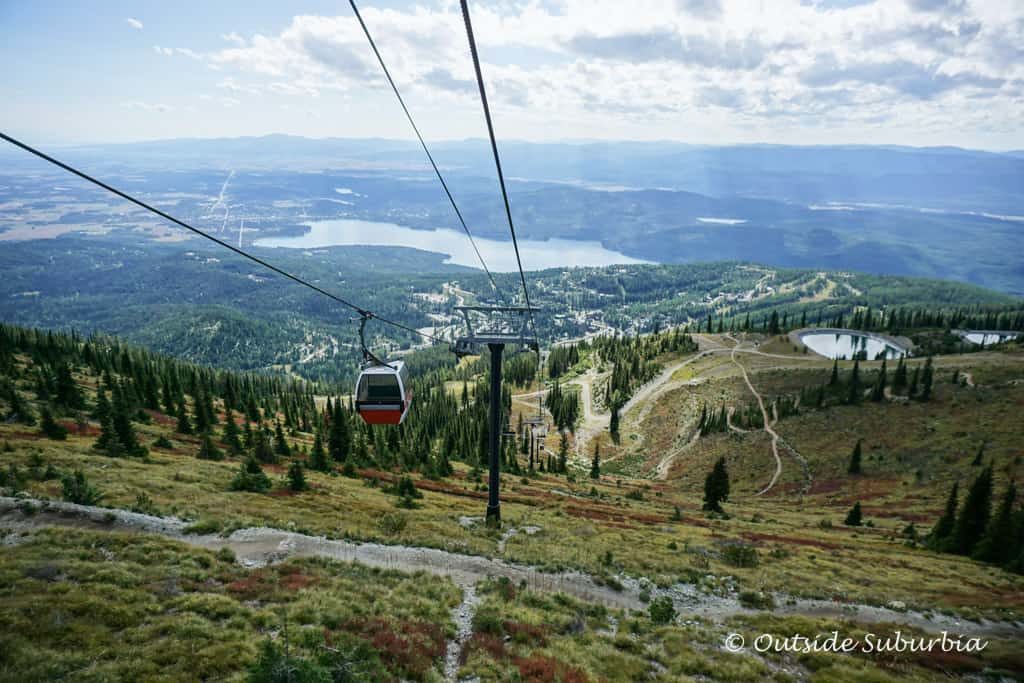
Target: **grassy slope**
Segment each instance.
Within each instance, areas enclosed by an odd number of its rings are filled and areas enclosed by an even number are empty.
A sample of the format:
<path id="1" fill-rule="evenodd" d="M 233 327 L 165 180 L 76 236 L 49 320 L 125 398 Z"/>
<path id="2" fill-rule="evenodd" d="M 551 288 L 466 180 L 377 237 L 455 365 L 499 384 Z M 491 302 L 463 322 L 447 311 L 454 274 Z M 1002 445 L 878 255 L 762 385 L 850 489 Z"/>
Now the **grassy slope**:
<path id="1" fill-rule="evenodd" d="M 997 492 L 1018 464 L 1014 416 L 1024 398 L 1024 386 L 1004 383 L 1024 376 L 1020 355 L 980 354 L 939 360 L 936 399 L 929 404 L 875 405 L 807 413 L 780 421 L 777 430 L 811 461 L 815 485 L 802 500 L 794 491 L 801 479 L 793 461 L 788 461 L 777 489 L 759 499 L 750 496 L 769 476 L 767 441 L 763 434 L 713 435 L 679 456 L 668 482 L 646 482 L 606 475 L 597 483 L 583 477 L 573 484 L 562 477 L 503 477 L 504 513 L 508 525 L 537 525 L 542 532 L 508 539 L 505 558 L 551 568 L 575 567 L 604 577 L 621 571 L 665 584 L 680 580 L 697 583 L 712 593 L 721 576 L 734 576 L 741 588 L 882 604 L 898 599 L 914 607 L 1004 618 L 1024 615 L 1024 579 L 962 558 L 906 547 L 898 533 L 909 520 L 923 528 L 936 516 L 952 478 L 971 476 L 969 462 L 982 429 L 997 467 Z M 15 452 L 0 454 L 0 464 L 17 463 L 24 469 L 34 453 L 63 471 L 81 468 L 105 495 L 104 505 L 130 508 L 144 492 L 159 512 L 198 520 L 208 529 L 266 525 L 328 535 L 432 546 L 496 556 L 498 533 L 458 525 L 459 516 L 482 515 L 484 493 L 461 466 L 454 478 L 441 482 L 418 481 L 425 493 L 420 510 L 402 512 L 409 524 L 397 533 L 378 522 L 385 513 L 395 513 L 394 498 L 366 481 L 388 475 L 365 470 L 358 479 L 309 473 L 313 491 L 290 496 L 281 484 L 269 495 L 226 492 L 238 463 L 196 460 L 197 440 L 172 434 L 173 421 L 159 415 L 139 431 L 148 445 L 160 434 L 174 440 L 174 450 L 151 449 L 151 461 L 111 459 L 91 450 L 94 435 L 71 435 L 65 443 L 44 439 L 33 429 L 13 424 L 0 424 L 0 439 L 10 443 Z M 751 400 L 730 364 L 708 357 L 709 382 L 663 394 L 639 429 L 646 439 L 684 429 L 690 420 L 678 404 L 684 395 Z M 753 662 L 729 660 L 684 643 L 692 634 L 684 626 L 660 630 L 640 624 L 643 647 L 655 647 L 671 672 L 692 675 L 710 668 L 721 680 L 740 680 Z M 596 675 L 637 666 L 647 659 L 613 637 L 599 648 L 570 633 L 543 654 Z M 701 482 L 715 456 L 728 455 L 735 491 L 730 520 L 709 520 L 699 513 Z M 810 363 L 818 369 L 780 370 L 788 361 L 743 358 L 757 388 L 767 395 L 802 385 L 802 374 L 827 374 L 830 362 Z M 757 543 L 762 564 L 756 568 L 735 568 L 713 552 L 719 541 L 742 538 Z M 3 553 L 4 591 L 50 592 L 46 582 L 26 583 L 21 555 Z M 872 437 L 865 441 L 865 476 L 851 479 L 842 474 L 853 440 L 871 427 Z M 49 552 L 32 542 L 16 551 L 37 553 L 28 563 L 60 558 L 96 542 L 74 534 L 67 535 L 69 549 Z M 850 530 L 839 524 L 853 499 L 861 500 L 875 527 Z M 77 590 L 90 600 L 112 596 L 128 605 L 137 598 L 99 583 L 79 582 Z M 61 631 L 41 623 L 34 647 L 57 647 Z M 947 382 L 954 366 L 971 372 L 979 388 L 954 387 Z M 613 458 L 655 460 L 662 453 L 645 442 L 634 454 L 607 452 Z M 60 497 L 57 482 L 33 481 L 27 485 L 32 496 Z M 478 664 L 470 652 L 469 669 L 511 666 L 500 656 Z M 272 630 L 271 621 L 246 618 L 252 634 Z M 449 609 L 454 595 L 441 588 L 438 610 Z M 1 612 L 4 619 L 25 619 L 22 606 Z M 79 381 L 89 394 L 97 378 L 80 375 Z M 108 627 L 119 633 L 137 623 L 131 620 Z M 669 521 L 676 505 L 684 512 L 682 521 Z M 311 436 L 298 433 L 294 442 L 309 446 Z M 686 369 L 688 376 L 701 376 L 704 366 Z M 33 657 L 10 664 L 21 671 Z M 438 612 L 430 612 L 435 623 L 448 623 Z M 833 521 L 833 529 L 820 528 L 820 519 Z M 844 659 L 837 667 L 862 667 Z M 202 554 L 176 546 L 175 553 Z M 282 466 L 274 468 L 275 480 L 284 475 Z M 555 620 L 559 611 L 541 606 Z M 330 564 L 330 572 L 351 571 Z M 365 591 L 360 584 L 345 595 Z M 814 630 L 828 622 L 811 622 Z"/>

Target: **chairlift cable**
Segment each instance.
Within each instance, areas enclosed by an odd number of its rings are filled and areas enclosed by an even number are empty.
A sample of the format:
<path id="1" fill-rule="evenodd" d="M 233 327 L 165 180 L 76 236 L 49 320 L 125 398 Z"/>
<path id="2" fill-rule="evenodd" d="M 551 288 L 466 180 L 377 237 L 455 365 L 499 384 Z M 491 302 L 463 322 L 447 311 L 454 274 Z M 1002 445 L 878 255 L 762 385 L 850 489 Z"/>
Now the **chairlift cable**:
<path id="1" fill-rule="evenodd" d="M 0 138 L 54 165 L 181 227 L 209 240 L 241 256 L 339 303 L 355 311 L 363 318 L 374 319 L 397 328 L 413 333 L 437 343 L 444 343 L 441 339 L 401 323 L 380 316 L 364 308 L 284 270 L 264 260 L 228 243 L 90 175 L 0 131 Z"/>
<path id="2" fill-rule="evenodd" d="M 475 253 L 489 280 L 492 288 L 501 301 L 505 303 L 505 298 L 501 293 L 494 278 L 485 261 L 467 224 L 438 166 L 408 108 L 359 10 L 355 0 L 349 0 L 352 9 L 383 72 L 435 173 L 459 221 L 471 244 Z"/>

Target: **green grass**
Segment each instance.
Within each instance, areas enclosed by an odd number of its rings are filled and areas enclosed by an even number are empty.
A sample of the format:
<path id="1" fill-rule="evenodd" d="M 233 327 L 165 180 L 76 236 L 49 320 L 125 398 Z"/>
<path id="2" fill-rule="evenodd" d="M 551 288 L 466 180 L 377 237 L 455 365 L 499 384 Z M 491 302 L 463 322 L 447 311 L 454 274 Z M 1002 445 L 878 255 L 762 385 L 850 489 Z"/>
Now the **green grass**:
<path id="1" fill-rule="evenodd" d="M 422 679 L 439 666 L 435 644 L 450 633 L 449 611 L 460 600 L 460 591 L 448 580 L 425 574 L 412 575 L 317 559 L 291 560 L 272 567 L 249 570 L 235 564 L 229 553 L 216 553 L 149 536 L 67 529 L 38 531 L 0 552 L 0 679 L 26 681 L 66 679 L 80 681 L 136 680 L 171 681 L 206 679 L 232 680 L 241 678 L 255 660 L 259 644 L 268 637 L 283 643 L 286 622 L 290 646 L 300 655 L 312 657 L 321 651 L 324 633 L 349 634 L 365 638 L 385 655 L 392 674 Z"/>

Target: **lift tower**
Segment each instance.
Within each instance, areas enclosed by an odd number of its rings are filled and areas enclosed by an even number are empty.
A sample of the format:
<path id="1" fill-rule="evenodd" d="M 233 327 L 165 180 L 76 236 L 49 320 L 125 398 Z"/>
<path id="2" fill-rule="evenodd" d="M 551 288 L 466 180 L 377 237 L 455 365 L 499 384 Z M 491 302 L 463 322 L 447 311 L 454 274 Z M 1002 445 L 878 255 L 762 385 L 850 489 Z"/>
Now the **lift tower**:
<path id="1" fill-rule="evenodd" d="M 486 513 L 486 522 L 489 526 L 500 527 L 501 523 L 499 492 L 500 481 L 502 366 L 503 351 L 507 345 L 533 350 L 539 354 L 539 346 L 535 335 L 529 333 L 528 325 L 531 315 L 540 309 L 529 307 L 506 306 L 456 306 L 455 310 L 463 315 L 466 325 L 467 334 L 457 339 L 452 349 L 457 356 L 478 355 L 483 345 L 487 346 L 490 352 L 490 394 L 488 440 L 489 461 L 488 502 Z"/>

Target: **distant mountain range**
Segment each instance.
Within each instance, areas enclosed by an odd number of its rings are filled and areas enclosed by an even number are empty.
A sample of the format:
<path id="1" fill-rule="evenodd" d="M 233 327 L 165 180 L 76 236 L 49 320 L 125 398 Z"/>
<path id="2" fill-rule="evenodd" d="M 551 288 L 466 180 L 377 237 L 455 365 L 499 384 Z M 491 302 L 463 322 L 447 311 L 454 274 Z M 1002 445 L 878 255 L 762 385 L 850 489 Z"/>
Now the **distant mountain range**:
<path id="1" fill-rule="evenodd" d="M 501 143 L 503 166 L 511 182 L 513 213 L 523 237 L 594 240 L 629 256 L 662 262 L 689 262 L 734 259 L 805 268 L 845 269 L 957 279 L 1021 295 L 1024 289 L 1024 151 L 997 153 L 948 147 L 739 145 L 705 146 L 665 142 L 532 143 L 512 141 Z M 232 169 L 231 193 L 237 206 L 305 201 L 305 212 L 394 222 L 422 229 L 455 226 L 452 213 L 415 142 L 377 139 L 314 139 L 275 135 L 253 138 L 174 140 L 55 149 L 59 155 L 101 173 L 144 179 L 152 190 L 173 178 L 175 188 L 184 192 L 197 174 L 203 174 L 204 192 L 223 169 Z M 432 144 L 468 222 L 480 236 L 508 238 L 489 149 L 481 139 Z M 7 150 L 2 155 L 8 172 L 38 167 L 38 162 Z M 357 195 L 325 202 L 333 187 L 352 188 Z M 299 217 L 291 219 L 291 230 L 301 229 Z"/>

